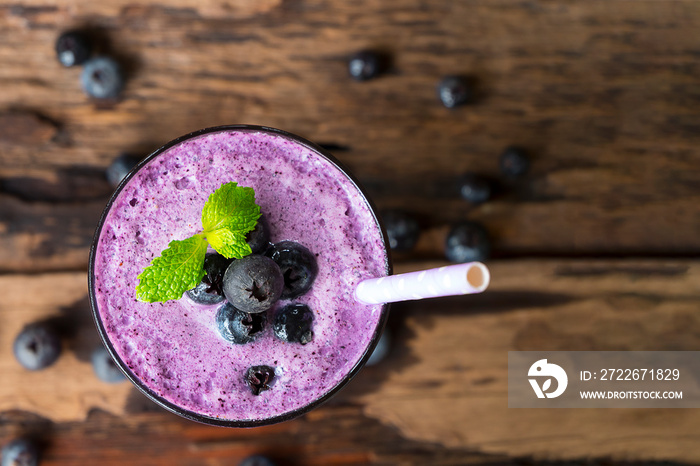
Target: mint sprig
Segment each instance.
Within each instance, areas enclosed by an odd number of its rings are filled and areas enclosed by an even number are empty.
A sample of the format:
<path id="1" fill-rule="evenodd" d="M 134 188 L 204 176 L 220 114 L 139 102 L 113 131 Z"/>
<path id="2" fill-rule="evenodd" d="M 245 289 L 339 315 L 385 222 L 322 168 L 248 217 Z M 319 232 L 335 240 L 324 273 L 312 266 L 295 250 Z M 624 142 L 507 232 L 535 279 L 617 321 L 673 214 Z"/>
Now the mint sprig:
<path id="1" fill-rule="evenodd" d="M 203 263 L 207 249 L 207 242 L 200 233 L 185 240 L 174 240 L 169 243 L 168 248 L 163 251 L 160 256 L 154 258 L 151 264 L 138 277 L 141 281 L 137 287 L 137 299 L 147 302 L 164 301 L 172 299 L 179 299 L 186 290 L 195 287 L 204 276 Z"/>
<path id="2" fill-rule="evenodd" d="M 203 266 L 208 243 L 220 254 L 228 258 L 241 258 L 252 253 L 245 239 L 246 234 L 254 229 L 260 216 L 260 208 L 255 202 L 255 194 L 252 188 L 239 186 L 234 181 L 223 185 L 210 195 L 203 208 L 201 216 L 203 231 L 183 240 L 173 240 L 161 254 L 137 277 L 140 281 L 136 288 L 136 299 L 145 302 L 154 302 L 180 298 L 185 291 L 195 287 L 202 279 L 205 273 Z"/>

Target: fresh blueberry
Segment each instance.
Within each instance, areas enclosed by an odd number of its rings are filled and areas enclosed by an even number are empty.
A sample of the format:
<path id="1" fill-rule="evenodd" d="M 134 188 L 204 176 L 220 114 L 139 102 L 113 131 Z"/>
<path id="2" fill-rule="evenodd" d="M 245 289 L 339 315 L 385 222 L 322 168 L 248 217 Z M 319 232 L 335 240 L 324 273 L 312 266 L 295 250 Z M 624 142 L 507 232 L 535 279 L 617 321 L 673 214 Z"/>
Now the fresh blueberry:
<path id="1" fill-rule="evenodd" d="M 255 455 L 246 458 L 239 463 L 239 466 L 277 466 L 273 461 L 266 457 L 261 455 Z"/>
<path id="2" fill-rule="evenodd" d="M 255 229 L 250 232 L 246 235 L 246 240 L 251 249 L 253 254 L 261 254 L 269 247 L 270 243 L 269 227 L 266 219 L 264 215 L 261 215 L 258 220 Z"/>
<path id="3" fill-rule="evenodd" d="M 505 175 L 511 177 L 517 177 L 525 174 L 528 170 L 530 166 L 530 160 L 526 151 L 519 147 L 511 146 L 506 148 L 500 157 L 499 163 L 501 172 Z"/>
<path id="4" fill-rule="evenodd" d="M 205 255 L 204 266 L 205 275 L 202 280 L 195 288 L 186 291 L 186 295 L 192 300 L 200 304 L 215 304 L 221 302 L 225 299 L 222 288 L 224 275 L 228 267 L 232 261 L 217 253 L 208 253 Z"/>
<path id="5" fill-rule="evenodd" d="M 92 44 L 86 35 L 78 31 L 69 31 L 60 35 L 56 42 L 55 47 L 58 60 L 63 66 L 70 67 L 82 64 L 89 59 L 92 52 Z"/>
<path id="6" fill-rule="evenodd" d="M 35 466 L 39 464 L 39 449 L 35 443 L 27 439 L 21 438 L 13 440 L 2 448 L 1 459 L 1 466 Z"/>
<path id="7" fill-rule="evenodd" d="M 313 322 L 313 313 L 306 304 L 289 304 L 278 311 L 275 316 L 273 326 L 273 330 L 276 336 L 283 341 L 300 343 L 304 345 L 312 341 L 314 335 L 312 330 Z"/>
<path id="8" fill-rule="evenodd" d="M 261 335 L 267 322 L 267 318 L 265 313 L 248 313 L 238 310 L 234 306 L 227 302 L 218 311 L 216 317 L 217 325 L 219 332 L 224 339 L 235 344 L 245 344 L 253 341 Z"/>
<path id="9" fill-rule="evenodd" d="M 284 288 L 281 297 L 284 299 L 290 299 L 301 295 L 307 292 L 311 287 L 318 273 L 318 267 L 315 256 L 304 246 L 298 243 L 291 241 L 283 241 L 273 245 L 266 253 L 279 267 L 283 275 L 284 281 Z"/>
<path id="10" fill-rule="evenodd" d="M 475 222 L 467 221 L 452 228 L 447 237 L 445 253 L 448 260 L 457 263 L 462 263 L 486 260 L 490 254 L 491 247 L 488 233 L 483 226 Z"/>
<path id="11" fill-rule="evenodd" d="M 61 352 L 61 344 L 60 339 L 55 330 L 50 326 L 43 324 L 32 324 L 25 327 L 15 339 L 13 347 L 15 357 L 19 363 L 27 369 L 32 370 L 39 370 L 47 367 L 53 364 L 58 358 Z"/>
<path id="12" fill-rule="evenodd" d="M 383 360 L 388 354 L 391 346 L 391 335 L 390 330 L 386 328 L 380 338 L 372 354 L 365 365 L 370 366 L 377 364 Z"/>
<path id="13" fill-rule="evenodd" d="M 363 81 L 371 79 L 379 75 L 383 70 L 383 57 L 379 54 L 373 51 L 365 50 L 366 51 L 361 51 L 352 56 L 348 62 L 348 70 L 351 77 L 358 81 Z"/>
<path id="14" fill-rule="evenodd" d="M 253 366 L 248 369 L 245 374 L 244 379 L 254 395 L 258 395 L 263 391 L 269 390 L 271 388 L 275 375 L 275 369 L 272 367 L 264 365 Z"/>
<path id="15" fill-rule="evenodd" d="M 124 153 L 114 159 L 105 172 L 108 182 L 115 188 L 119 185 L 123 178 L 137 165 L 141 158 L 131 154 Z"/>
<path id="16" fill-rule="evenodd" d="M 280 298 L 284 284 L 284 279 L 278 265 L 268 257 L 260 255 L 249 255 L 241 259 L 233 261 L 226 270 L 223 280 L 223 291 L 226 298 L 232 305 L 243 312 L 252 313 L 258 313 L 266 311 Z"/>
<path id="17" fill-rule="evenodd" d="M 447 76 L 440 81 L 437 87 L 438 95 L 444 106 L 448 108 L 453 108 L 457 106 L 471 102 L 474 97 L 474 93 L 473 86 L 467 78 L 460 76 Z"/>
<path id="18" fill-rule="evenodd" d="M 398 251 L 407 251 L 413 248 L 417 242 L 419 237 L 420 231 L 418 223 L 412 216 L 404 212 L 391 210 L 383 212 L 381 216 L 388 237 L 390 249 Z"/>
<path id="19" fill-rule="evenodd" d="M 91 359 L 93 369 L 97 377 L 101 380 L 108 383 L 117 383 L 126 379 L 123 373 L 118 367 L 106 349 L 101 344 L 92 352 Z"/>
<path id="20" fill-rule="evenodd" d="M 118 97 L 124 86 L 124 77 L 120 66 L 115 60 L 109 57 L 96 57 L 86 62 L 81 75 L 81 81 L 84 92 L 91 97 L 99 99 L 109 99 Z"/>
<path id="21" fill-rule="evenodd" d="M 459 178 L 459 190 L 462 198 L 474 204 L 479 204 L 485 202 L 490 199 L 492 192 L 491 183 L 485 177 L 472 173 L 468 173 Z"/>

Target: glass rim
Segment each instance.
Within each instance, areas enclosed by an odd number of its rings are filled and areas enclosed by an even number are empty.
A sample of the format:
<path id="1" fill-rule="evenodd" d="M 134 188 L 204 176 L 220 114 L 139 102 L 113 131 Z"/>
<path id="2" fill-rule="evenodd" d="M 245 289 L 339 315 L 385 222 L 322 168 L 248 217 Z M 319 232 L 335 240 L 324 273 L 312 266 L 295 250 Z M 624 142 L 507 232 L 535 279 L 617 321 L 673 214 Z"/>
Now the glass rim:
<path id="1" fill-rule="evenodd" d="M 166 143 L 142 159 L 121 181 L 110 197 L 99 219 L 89 251 L 88 274 L 88 290 L 91 312 L 102 343 L 114 361 L 130 382 L 152 401 L 164 409 L 187 419 L 206 424 L 224 427 L 256 427 L 274 424 L 290 420 L 307 413 L 329 400 L 350 382 L 368 361 L 382 334 L 388 318 L 390 304 L 383 304 L 380 317 L 371 339 L 362 356 L 349 372 L 333 387 L 322 396 L 308 404 L 294 410 L 264 419 L 248 419 L 240 420 L 222 419 L 204 415 L 184 408 L 155 393 L 142 382 L 128 367 L 115 350 L 107 334 L 100 316 L 94 289 L 95 256 L 104 223 L 117 197 L 135 174 L 149 162 L 180 143 L 204 135 L 221 132 L 260 132 L 276 135 L 294 142 L 324 158 L 344 174 L 352 183 L 367 205 L 380 231 L 386 256 L 385 270 L 389 276 L 393 273 L 391 255 L 387 234 L 376 207 L 358 181 L 345 166 L 328 151 L 307 139 L 280 129 L 257 125 L 233 124 L 206 128 L 183 135 Z"/>

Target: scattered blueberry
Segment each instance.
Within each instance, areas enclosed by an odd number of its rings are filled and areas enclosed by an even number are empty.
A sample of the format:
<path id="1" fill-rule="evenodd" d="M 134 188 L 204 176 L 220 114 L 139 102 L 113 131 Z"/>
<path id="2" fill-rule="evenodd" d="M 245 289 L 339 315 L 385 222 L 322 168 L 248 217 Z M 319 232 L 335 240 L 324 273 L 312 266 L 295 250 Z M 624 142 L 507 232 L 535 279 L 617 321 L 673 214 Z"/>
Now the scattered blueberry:
<path id="1" fill-rule="evenodd" d="M 1 466 L 36 466 L 39 462 L 39 450 L 36 444 L 28 439 L 20 438 L 12 441 L 3 447 L 1 455 Z"/>
<path id="2" fill-rule="evenodd" d="M 453 227 L 448 234 L 446 241 L 446 258 L 452 262 L 463 263 L 477 261 L 484 261 L 489 257 L 491 248 L 490 244 L 489 235 L 483 226 L 475 222 L 468 221 Z"/>
<path id="3" fill-rule="evenodd" d="M 267 321 L 266 313 L 248 313 L 238 310 L 234 306 L 227 302 L 218 311 L 216 317 L 217 325 L 219 332 L 224 339 L 235 344 L 245 344 L 253 341 L 262 334 Z"/>
<path id="4" fill-rule="evenodd" d="M 81 75 L 81 81 L 84 92 L 91 97 L 99 99 L 117 98 L 124 86 L 124 79 L 121 68 L 115 60 L 109 57 L 97 57 L 86 62 Z"/>
<path id="5" fill-rule="evenodd" d="M 239 466 L 277 466 L 273 461 L 266 457 L 261 455 L 255 455 L 246 458 L 239 463 Z"/>
<path id="6" fill-rule="evenodd" d="M 310 289 L 315 279 L 318 272 L 318 267 L 315 256 L 304 246 L 298 243 L 291 241 L 283 241 L 273 245 L 266 253 L 279 267 L 283 275 L 284 281 L 284 288 L 281 296 L 284 300 L 296 297 L 305 293 Z"/>
<path id="7" fill-rule="evenodd" d="M 85 34 L 77 31 L 70 31 L 62 34 L 57 40 L 55 46 L 58 61 L 64 66 L 69 67 L 82 64 L 89 59 L 92 52 L 92 46 L 91 42 Z"/>
<path id="8" fill-rule="evenodd" d="M 114 159 L 105 172 L 108 182 L 115 188 L 119 185 L 122 180 L 138 163 L 141 159 L 134 155 L 124 153 Z"/>
<path id="9" fill-rule="evenodd" d="M 54 363 L 58 358 L 61 352 L 61 342 L 55 330 L 47 325 L 41 324 L 32 324 L 25 327 L 15 339 L 13 347 L 15 357 L 19 363 L 27 369 L 32 370 L 39 370 L 47 367 Z"/>
<path id="10" fill-rule="evenodd" d="M 381 55 L 373 51 L 365 50 L 366 51 L 361 51 L 352 56 L 348 62 L 348 69 L 350 76 L 359 81 L 363 81 L 371 79 L 379 75 L 383 70 L 383 59 Z"/>
<path id="11" fill-rule="evenodd" d="M 246 240 L 251 248 L 253 254 L 262 254 L 269 246 L 269 227 L 265 216 L 261 215 L 258 220 L 255 229 L 250 232 L 246 235 Z"/>
<path id="12" fill-rule="evenodd" d="M 447 76 L 440 81 L 437 88 L 439 97 L 445 107 L 449 108 L 453 108 L 457 106 L 471 102 L 474 98 L 474 93 L 473 86 L 467 78 L 459 76 Z"/>
<path id="13" fill-rule="evenodd" d="M 389 242 L 390 249 L 398 251 L 407 251 L 413 248 L 417 242 L 419 237 L 420 231 L 418 223 L 412 216 L 404 212 L 398 211 L 386 211 L 381 214 L 382 221 L 386 230 Z"/>
<path id="14" fill-rule="evenodd" d="M 264 365 L 252 366 L 246 372 L 244 379 L 254 395 L 258 395 L 262 392 L 270 389 L 275 376 L 275 371 L 272 367 Z"/>
<path id="15" fill-rule="evenodd" d="M 500 169 L 503 174 L 510 177 L 517 177 L 526 173 L 530 166 L 530 160 L 526 151 L 519 147 L 511 146 L 506 148 L 500 157 Z"/>
<path id="16" fill-rule="evenodd" d="M 459 178 L 459 188 L 462 198 L 474 204 L 479 204 L 485 202 L 490 199 L 492 192 L 491 184 L 488 179 L 479 175 L 472 173 L 468 173 Z"/>
<path id="17" fill-rule="evenodd" d="M 266 311 L 280 298 L 284 284 L 284 279 L 278 265 L 268 257 L 260 255 L 249 255 L 241 259 L 233 261 L 226 270 L 223 280 L 223 291 L 226 298 L 233 306 L 244 312 L 251 313 L 257 313 Z"/>
<path id="18" fill-rule="evenodd" d="M 273 330 L 276 336 L 283 341 L 288 342 L 297 342 L 304 345 L 312 341 L 314 335 L 312 330 L 313 320 L 313 313 L 306 304 L 288 304 L 277 312 L 274 319 Z"/>
<path id="19" fill-rule="evenodd" d="M 372 354 L 365 365 L 371 366 L 376 364 L 383 360 L 388 354 L 391 346 L 391 334 L 389 329 L 385 328 L 383 333 L 380 338 Z"/>
<path id="20" fill-rule="evenodd" d="M 186 291 L 186 295 L 192 300 L 200 304 L 215 304 L 224 301 L 224 297 L 222 288 L 224 275 L 228 267 L 232 261 L 217 253 L 207 253 L 205 256 L 204 265 L 205 275 L 202 280 L 195 288 Z"/>
<path id="21" fill-rule="evenodd" d="M 108 383 L 117 383 L 125 380 L 125 376 L 114 361 L 106 349 L 101 344 L 92 352 L 91 359 L 93 369 L 97 377 L 101 380 Z"/>

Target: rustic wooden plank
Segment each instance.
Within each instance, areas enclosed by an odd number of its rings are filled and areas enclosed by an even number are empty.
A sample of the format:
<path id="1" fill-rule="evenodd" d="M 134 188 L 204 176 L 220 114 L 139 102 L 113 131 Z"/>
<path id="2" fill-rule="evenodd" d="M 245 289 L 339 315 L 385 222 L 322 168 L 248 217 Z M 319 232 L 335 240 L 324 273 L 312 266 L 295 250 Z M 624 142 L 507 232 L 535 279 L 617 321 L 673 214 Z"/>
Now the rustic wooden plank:
<path id="1" fill-rule="evenodd" d="M 128 416 L 118 417 L 94 410 L 84 422 L 53 424 L 45 419 L 22 412 L 0 413 L 0 442 L 5 442 L 17 435 L 31 435 L 44 445 L 42 465 L 55 465 L 98 464 L 108 466 L 153 464 L 195 466 L 204 464 L 213 466 L 236 465 L 246 456 L 263 454 L 280 466 L 295 465 L 309 465 L 314 466 L 364 464 L 394 465 L 401 464 L 459 465 L 478 464 L 520 464 L 505 457 L 449 448 L 435 444 L 404 439 L 395 429 L 363 416 L 356 406 L 335 404 L 324 407 L 312 416 L 270 427 L 247 429 L 228 429 L 212 427 L 186 421 L 164 412 L 133 413 Z"/>
<path id="2" fill-rule="evenodd" d="M 372 380 L 377 390 L 354 386 L 365 413 L 399 428 L 407 437 L 486 452 L 544 459 L 606 458 L 619 461 L 666 460 L 694 463 L 700 459 L 698 440 L 699 421 L 693 409 L 509 409 L 507 398 L 507 351 L 679 351 L 700 349 L 697 308 L 700 297 L 700 265 L 695 261 L 609 261 L 503 261 L 492 264 L 492 284 L 484 295 L 395 305 L 392 314 L 402 322 L 396 327 L 394 352 L 382 365 L 365 369 L 366 380 Z M 422 263 L 400 269 L 422 268 L 429 264 Z"/>
<path id="3" fill-rule="evenodd" d="M 259 448 L 270 448 L 280 437 L 266 437 L 269 432 L 302 434 L 334 423 L 352 436 L 350 445 L 335 430 L 323 439 L 357 455 L 351 463 L 398 453 L 371 436 L 396 430 L 415 446 L 445 453 L 446 464 L 461 456 L 485 462 L 492 456 L 473 458 L 465 452 L 489 455 L 541 459 L 605 458 L 628 461 L 669 460 L 696 463 L 700 458 L 698 435 L 700 425 L 694 410 L 622 409 L 515 410 L 507 408 L 507 351 L 518 350 L 697 350 L 699 343 L 697 305 L 700 295 L 700 263 L 686 260 L 564 261 L 494 261 L 491 288 L 483 295 L 399 304 L 394 306 L 390 326 L 394 332 L 394 344 L 387 360 L 365 370 L 329 405 L 296 422 L 249 433 L 214 433 L 197 425 L 154 417 L 158 432 L 142 432 L 144 439 L 124 452 L 117 452 L 142 426 L 127 434 L 120 425 L 128 425 L 145 404 L 127 383 L 108 386 L 95 378 L 86 357 L 97 340 L 86 302 L 84 273 L 0 276 L 0 288 L 4 293 L 0 314 L 4 323 L 0 332 L 0 370 L 4 376 L 0 389 L 0 411 L 21 409 L 61 423 L 83 420 L 94 406 L 119 416 L 105 423 L 115 430 L 113 444 L 81 448 L 75 455 L 93 453 L 100 457 L 144 454 L 146 438 L 160 443 L 186 438 L 188 452 L 179 464 L 187 464 L 191 455 L 243 455 L 252 451 L 237 440 L 254 438 Z M 10 343 L 23 324 L 45 318 L 57 319 L 73 330 L 66 338 L 66 352 L 56 365 L 37 373 L 28 373 L 13 360 Z M 308 451 L 291 440 L 284 454 L 307 454 L 317 462 L 342 463 L 346 457 L 321 442 Z M 57 428 L 59 443 L 67 436 L 82 445 L 90 428 L 74 424 Z M 424 262 L 399 265 L 398 272 L 437 266 L 443 263 Z M 57 465 L 71 461 L 65 445 L 58 445 Z M 220 440 L 192 446 L 191 442 L 212 436 Z M 367 443 L 369 450 L 350 448 Z M 175 448 L 172 458 L 183 452 Z"/>
<path id="4" fill-rule="evenodd" d="M 32 273 L 53 270 L 85 270 L 88 262 L 88 253 L 96 225 L 105 203 L 103 199 L 96 201 L 72 202 L 46 202 L 26 200 L 0 193 L 0 272 L 19 272 Z M 24 187 L 32 185 L 24 181 Z"/>
<path id="5" fill-rule="evenodd" d="M 692 410 L 537 410 L 507 410 L 505 400 L 505 360 L 508 349 L 697 350 L 698 263 L 679 258 L 700 255 L 700 132 L 697 31 L 700 21 L 700 4 L 691 0 L 548 2 L 491 1 L 439 2 L 400 0 L 393 2 L 166 0 L 55 3 L 42 0 L 0 5 L 0 264 L 1 316 L 0 337 L 0 443 L 25 430 L 36 432 L 47 444 L 46 464 L 151 464 L 156 456 L 166 464 L 231 464 L 251 453 L 266 452 L 284 464 L 442 464 L 499 463 L 516 456 L 522 461 L 585 459 L 699 462 L 698 423 Z M 679 259 L 642 261 L 549 261 L 495 262 L 493 288 L 483 296 L 397 305 L 392 317 L 395 344 L 388 361 L 366 370 L 328 405 L 299 420 L 268 428 L 238 431 L 203 427 L 160 412 L 140 412 L 149 405 L 127 384 L 108 386 L 95 379 L 86 357 L 97 341 L 88 313 L 84 272 L 94 226 L 111 189 L 101 173 L 113 158 L 124 151 L 145 155 L 170 139 L 199 128 L 225 123 L 253 123 L 280 127 L 325 144 L 361 179 L 379 208 L 399 208 L 416 214 L 425 230 L 415 252 L 396 256 L 399 272 L 438 264 L 448 225 L 466 218 L 482 221 L 493 235 L 495 258 L 530 256 L 673 256 Z M 88 100 L 79 89 L 79 69 L 62 69 L 54 59 L 53 42 L 60 32 L 73 27 L 87 28 L 98 39 L 101 52 L 118 56 L 130 77 L 122 100 L 106 104 Z M 34 374 L 23 371 L 11 357 L 11 342 L 23 324 L 45 318 L 63 325 L 66 353 L 53 368 Z M 478 100 L 470 106 L 448 111 L 437 102 L 434 85 L 445 74 L 468 74 L 478 83 Z M 366 46 L 391 55 L 388 74 L 360 84 L 347 78 L 346 58 Z M 454 176 L 470 169 L 495 178 L 499 191 L 494 201 L 475 207 L 458 198 Z M 498 175 L 497 156 L 510 143 L 526 147 L 534 158 L 531 173 L 518 181 L 506 180 Z M 39 412 L 39 418 L 7 409 Z"/>
<path id="6" fill-rule="evenodd" d="M 483 222 L 493 235 L 496 257 L 532 255 L 696 255 L 700 253 L 699 116 L 695 110 L 700 94 L 695 33 L 700 21 L 700 5 L 693 1 L 609 1 L 525 3 L 514 1 L 426 2 L 406 0 L 388 6 L 368 0 L 360 2 L 247 2 L 172 0 L 165 2 L 93 2 L 78 0 L 67 6 L 34 0 L 18 5 L 0 5 L 0 86 L 0 112 L 27 111 L 43 115 L 61 128 L 57 136 L 42 144 L 6 145 L 0 151 L 0 178 L 4 187 L 35 173 L 48 173 L 77 165 L 99 172 L 121 151 L 145 154 L 168 140 L 201 127 L 242 122 L 276 126 L 344 149 L 336 153 L 366 185 L 380 208 L 401 208 L 415 213 L 433 237 L 444 235 L 448 224 L 470 217 Z M 78 69 L 63 69 L 54 58 L 53 44 L 60 31 L 82 25 L 100 37 L 102 51 L 119 56 L 130 77 L 122 101 L 106 106 L 89 101 L 80 90 Z M 534 158 L 531 174 L 518 182 L 503 181 L 496 201 L 475 208 L 457 197 L 453 176 L 469 169 L 498 178 L 497 156 L 509 143 L 527 147 Z M 475 104 L 450 111 L 438 103 L 434 86 L 443 74 L 466 74 L 477 79 L 480 94 Z M 393 56 L 389 73 L 375 80 L 358 84 L 347 77 L 346 58 L 365 46 L 381 49 Z M 45 264 L 24 258 L 2 267 L 23 271 L 22 260 L 50 271 L 60 262 L 71 268 L 85 267 L 85 257 L 59 241 Z M 0 238 L 0 257 L 9 258 L 32 232 L 30 228 Z M 439 258 L 439 240 L 412 258 Z M 79 205 L 65 206 L 65 217 L 85 218 Z M 93 232 L 86 222 L 76 236 L 85 245 Z M 4 231 L 13 220 L 6 211 L 0 215 L 0 226 Z M 24 206 L 31 216 L 43 216 L 43 207 Z M 95 197 L 107 198 L 102 187 L 92 186 Z"/>
<path id="7" fill-rule="evenodd" d="M 31 147 L 35 145 L 40 145 L 45 144 L 52 140 L 57 135 L 57 128 L 55 124 L 35 113 L 23 111 L 14 111 L 0 114 L 0 145 L 22 145 Z"/>

